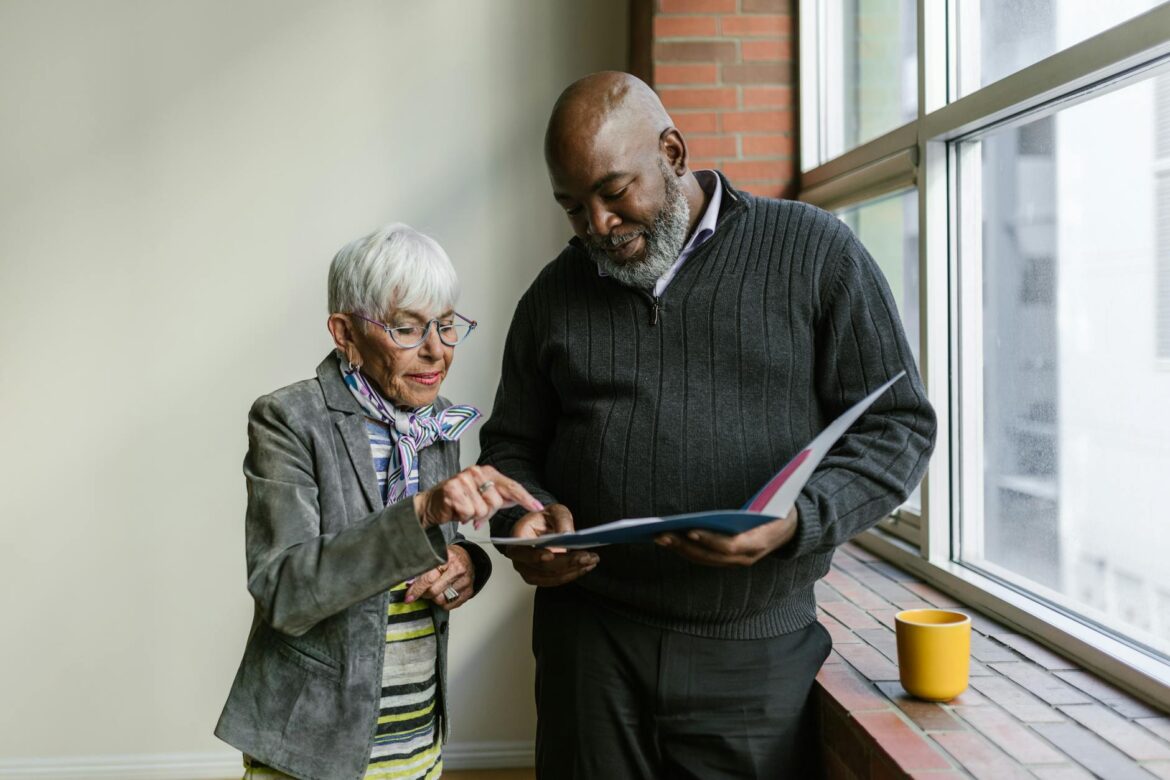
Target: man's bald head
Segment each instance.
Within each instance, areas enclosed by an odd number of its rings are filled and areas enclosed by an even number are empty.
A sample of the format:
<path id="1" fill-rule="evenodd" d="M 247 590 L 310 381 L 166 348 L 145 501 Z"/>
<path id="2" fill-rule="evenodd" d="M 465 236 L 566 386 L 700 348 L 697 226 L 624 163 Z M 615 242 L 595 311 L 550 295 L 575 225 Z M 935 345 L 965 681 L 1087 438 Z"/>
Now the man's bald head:
<path id="1" fill-rule="evenodd" d="M 656 144 L 663 132 L 672 126 L 672 122 L 656 93 L 641 80 L 627 73 L 615 71 L 604 71 L 587 76 L 571 84 L 559 97 L 550 116 L 545 138 L 546 161 L 551 165 L 556 161 L 565 159 L 566 153 L 575 153 L 590 142 L 606 143 L 620 139 Z"/>

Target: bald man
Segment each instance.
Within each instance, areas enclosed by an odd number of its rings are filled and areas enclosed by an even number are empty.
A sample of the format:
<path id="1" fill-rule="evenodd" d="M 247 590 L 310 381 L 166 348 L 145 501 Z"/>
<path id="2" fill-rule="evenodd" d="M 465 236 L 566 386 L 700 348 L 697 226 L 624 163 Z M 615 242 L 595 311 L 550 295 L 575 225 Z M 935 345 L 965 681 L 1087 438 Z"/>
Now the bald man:
<path id="1" fill-rule="evenodd" d="M 903 370 L 910 376 L 881 397 L 824 459 L 789 515 L 734 537 L 699 531 L 661 536 L 655 545 L 615 545 L 581 552 L 504 547 L 524 581 L 537 586 L 532 637 L 537 666 L 537 774 L 545 778 L 804 778 L 818 774 L 820 750 L 810 703 L 812 683 L 832 644 L 816 618 L 814 583 L 828 571 L 834 549 L 897 507 L 921 479 L 935 437 L 935 422 L 886 282 L 871 257 L 842 222 L 814 206 L 742 194 L 716 171 L 690 171 L 687 144 L 652 89 L 629 74 L 605 72 L 570 85 L 553 106 L 544 149 L 553 194 L 575 236 L 523 294 L 510 327 L 494 411 L 481 433 L 482 460 L 517 478 L 547 506 L 541 513 L 501 512 L 492 522 L 494 535 L 537 536 L 616 520 L 738 507 L 839 413 Z"/>

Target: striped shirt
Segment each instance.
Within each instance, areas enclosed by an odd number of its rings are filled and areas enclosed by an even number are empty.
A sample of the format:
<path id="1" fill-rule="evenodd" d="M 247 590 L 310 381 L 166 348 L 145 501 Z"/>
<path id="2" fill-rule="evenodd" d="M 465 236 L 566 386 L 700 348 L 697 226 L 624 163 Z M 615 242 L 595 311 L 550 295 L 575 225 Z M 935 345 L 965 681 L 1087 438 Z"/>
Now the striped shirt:
<path id="1" fill-rule="evenodd" d="M 392 779 L 438 778 L 442 771 L 441 744 L 436 716 L 437 642 L 429 602 L 421 599 L 408 604 L 403 601 L 408 583 L 404 582 L 391 589 L 386 634 L 386 647 L 382 675 L 382 686 L 376 733 L 366 778 Z M 403 479 L 391 427 L 367 417 L 366 423 L 373 461 L 383 502 L 392 483 Z M 417 484 L 417 473 L 412 475 L 411 484 Z"/>

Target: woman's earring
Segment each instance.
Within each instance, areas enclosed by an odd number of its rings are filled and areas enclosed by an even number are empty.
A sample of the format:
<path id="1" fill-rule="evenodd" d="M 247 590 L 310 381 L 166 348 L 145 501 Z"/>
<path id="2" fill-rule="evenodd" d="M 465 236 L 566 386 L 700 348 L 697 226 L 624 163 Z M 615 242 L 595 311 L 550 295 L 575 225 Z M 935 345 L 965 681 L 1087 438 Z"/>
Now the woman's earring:
<path id="1" fill-rule="evenodd" d="M 347 356 L 348 373 L 355 373 L 359 371 L 361 367 L 360 363 L 355 365 Z"/>

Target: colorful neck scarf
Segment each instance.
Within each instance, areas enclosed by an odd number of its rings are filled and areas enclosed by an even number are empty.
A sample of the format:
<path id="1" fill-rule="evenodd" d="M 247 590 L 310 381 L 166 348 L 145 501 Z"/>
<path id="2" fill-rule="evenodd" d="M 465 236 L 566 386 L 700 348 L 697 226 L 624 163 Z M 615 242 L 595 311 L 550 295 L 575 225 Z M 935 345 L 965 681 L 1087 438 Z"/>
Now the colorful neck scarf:
<path id="1" fill-rule="evenodd" d="M 357 368 L 350 366 L 339 354 L 339 364 L 344 381 L 367 416 L 388 426 L 397 458 L 391 458 L 391 463 L 387 470 L 387 506 L 418 492 L 418 452 L 437 441 L 456 441 L 482 413 L 471 405 L 452 405 L 436 415 L 432 404 L 414 409 L 397 408 L 384 398 L 381 394 Z"/>

